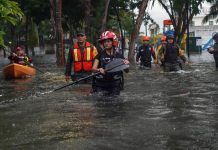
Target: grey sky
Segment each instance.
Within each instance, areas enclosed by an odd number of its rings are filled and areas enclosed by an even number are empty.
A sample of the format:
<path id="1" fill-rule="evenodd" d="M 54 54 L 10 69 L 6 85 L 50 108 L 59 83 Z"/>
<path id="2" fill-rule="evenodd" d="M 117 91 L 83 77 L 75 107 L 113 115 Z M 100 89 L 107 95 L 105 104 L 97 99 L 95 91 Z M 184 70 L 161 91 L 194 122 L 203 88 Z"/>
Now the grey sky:
<path id="1" fill-rule="evenodd" d="M 157 24 L 159 24 L 161 30 L 162 32 L 163 24 L 163 20 L 169 19 L 168 15 L 167 14 L 163 8 L 156 2 L 152 8 L 151 5 L 148 6 L 147 11 Z M 141 27 L 140 32 L 145 32 L 144 22 Z"/>
<path id="2" fill-rule="evenodd" d="M 157 0 L 152 8 L 151 5 L 151 3 L 148 7 L 147 10 L 150 15 L 154 20 L 158 25 L 159 23 L 160 28 L 160 32 L 162 32 L 163 28 L 163 20 L 169 19 L 169 17 L 165 10 L 160 6 L 161 5 L 157 3 Z M 140 29 L 140 32 L 144 32 L 145 34 L 145 30 L 144 23 L 142 23 L 142 25 Z M 205 2 L 204 2 L 202 6 L 204 7 L 208 7 L 209 10 L 210 4 L 206 2 Z M 149 32 L 148 33 L 149 35 Z"/>

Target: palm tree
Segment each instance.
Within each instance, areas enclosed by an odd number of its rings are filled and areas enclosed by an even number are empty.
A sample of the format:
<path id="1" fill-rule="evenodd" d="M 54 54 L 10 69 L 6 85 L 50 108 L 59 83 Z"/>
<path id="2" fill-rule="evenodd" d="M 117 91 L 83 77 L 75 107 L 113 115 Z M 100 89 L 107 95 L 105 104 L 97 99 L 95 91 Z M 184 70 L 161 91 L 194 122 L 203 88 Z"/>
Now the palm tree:
<path id="1" fill-rule="evenodd" d="M 218 1 L 216 0 L 214 0 L 210 9 L 209 15 L 208 13 L 204 18 L 202 22 L 205 23 L 209 21 L 211 19 L 216 19 L 216 22 L 218 22 Z"/>

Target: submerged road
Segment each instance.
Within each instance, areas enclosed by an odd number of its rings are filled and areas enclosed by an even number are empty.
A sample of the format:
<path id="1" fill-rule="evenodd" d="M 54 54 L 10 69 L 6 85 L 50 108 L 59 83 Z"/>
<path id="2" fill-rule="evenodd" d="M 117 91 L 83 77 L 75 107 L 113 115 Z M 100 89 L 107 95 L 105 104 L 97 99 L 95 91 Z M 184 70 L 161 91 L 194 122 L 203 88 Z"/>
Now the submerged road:
<path id="1" fill-rule="evenodd" d="M 34 149 L 53 150 L 123 150 L 143 149 L 150 150 L 201 149 L 206 150 L 218 149 L 218 103 L 217 99 L 218 91 L 218 73 L 215 69 L 212 56 L 205 53 L 202 56 L 196 55 L 191 56 L 191 65 L 185 67 L 185 71 L 173 73 L 166 73 L 162 72 L 161 68 L 153 66 L 152 70 L 146 71 L 133 67 L 128 74 L 125 74 L 125 90 L 117 97 L 109 97 L 93 96 L 89 95 L 90 85 L 78 85 L 70 87 L 54 93 L 45 93 L 64 84 L 63 68 L 56 68 L 54 55 L 49 55 L 42 57 L 38 57 L 34 58 L 36 66 L 45 72 L 44 74 L 39 73 L 33 78 L 18 80 L 5 80 L 1 75 L 0 80 L 0 149 L 7 150 L 17 149 L 26 150 Z M 1 58 L 0 65 L 1 69 L 7 61 Z"/>

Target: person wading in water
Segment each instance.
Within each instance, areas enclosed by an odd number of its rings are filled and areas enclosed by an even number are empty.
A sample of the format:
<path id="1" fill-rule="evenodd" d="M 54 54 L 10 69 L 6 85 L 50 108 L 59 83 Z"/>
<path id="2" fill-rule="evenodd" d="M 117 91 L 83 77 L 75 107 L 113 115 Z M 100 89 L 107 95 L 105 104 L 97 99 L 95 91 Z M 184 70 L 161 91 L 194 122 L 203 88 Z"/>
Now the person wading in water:
<path id="1" fill-rule="evenodd" d="M 92 68 L 93 72 L 100 72 L 101 74 L 94 77 L 93 80 L 92 86 L 93 90 L 92 92 L 94 93 L 99 92 L 103 93 L 105 95 L 119 95 L 121 90 L 123 89 L 123 71 L 119 71 L 111 73 L 107 72 L 105 72 L 105 68 L 107 64 L 108 64 L 112 61 L 117 58 L 119 58 L 123 59 L 123 63 L 125 64 L 129 64 L 129 61 L 126 59 L 115 49 L 116 43 L 114 43 L 115 34 L 113 32 L 109 31 L 106 31 L 101 34 L 100 42 L 102 43 L 104 50 L 95 57 L 93 66 Z"/>
<path id="2" fill-rule="evenodd" d="M 215 42 L 215 44 L 211 47 L 207 49 L 209 53 L 214 55 L 214 58 L 216 66 L 216 70 L 218 70 L 218 33 L 216 33 L 212 38 Z"/>
<path id="3" fill-rule="evenodd" d="M 70 78 L 70 76 L 72 80 L 76 80 L 79 78 L 81 78 L 91 74 L 92 72 L 92 67 L 94 58 L 97 54 L 97 49 L 93 45 L 86 41 L 86 37 L 84 33 L 83 32 L 79 32 L 78 34 L 77 32 L 77 42 L 73 45 L 73 49 L 69 51 L 68 57 L 66 65 L 65 77 L 67 82 L 69 82 Z M 71 75 L 72 65 L 73 67 L 73 72 Z M 86 80 L 85 82 L 87 82 Z"/>

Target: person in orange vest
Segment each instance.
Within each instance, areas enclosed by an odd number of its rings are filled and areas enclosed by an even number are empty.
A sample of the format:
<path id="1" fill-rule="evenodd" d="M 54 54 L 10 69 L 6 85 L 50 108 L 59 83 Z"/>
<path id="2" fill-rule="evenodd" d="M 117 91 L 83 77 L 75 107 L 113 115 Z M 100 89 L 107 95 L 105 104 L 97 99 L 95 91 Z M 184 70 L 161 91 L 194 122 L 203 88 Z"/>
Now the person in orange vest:
<path id="1" fill-rule="evenodd" d="M 139 63 L 139 58 L 141 62 L 140 61 L 140 66 L 143 68 L 149 68 L 149 69 L 151 68 L 151 64 L 152 58 L 152 56 L 154 60 L 156 60 L 155 51 L 154 49 L 149 43 L 150 38 L 148 36 L 144 36 L 143 39 L 143 45 L 139 47 L 138 52 L 136 56 L 136 62 Z"/>
<path id="2" fill-rule="evenodd" d="M 69 51 L 68 57 L 66 65 L 65 76 L 66 81 L 68 82 L 70 79 L 75 80 L 82 77 L 89 75 L 92 73 L 92 69 L 93 61 L 96 55 L 97 55 L 97 51 L 96 47 L 87 41 L 86 40 L 86 35 L 82 32 L 78 32 L 77 35 L 77 41 L 73 46 L 72 50 Z M 73 67 L 73 72 L 72 70 Z"/>

